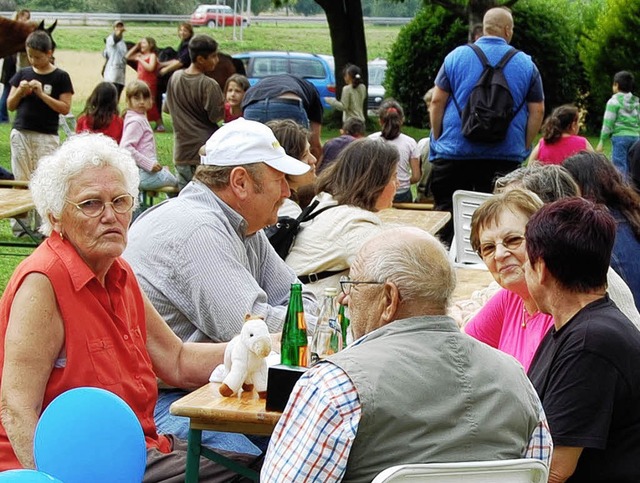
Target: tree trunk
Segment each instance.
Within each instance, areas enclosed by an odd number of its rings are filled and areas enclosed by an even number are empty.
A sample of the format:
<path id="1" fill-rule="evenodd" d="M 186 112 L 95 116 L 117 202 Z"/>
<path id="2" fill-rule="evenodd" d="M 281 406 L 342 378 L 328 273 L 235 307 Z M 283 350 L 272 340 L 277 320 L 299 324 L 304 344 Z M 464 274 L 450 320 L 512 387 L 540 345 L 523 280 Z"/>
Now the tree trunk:
<path id="1" fill-rule="evenodd" d="M 345 65 L 351 63 L 361 67 L 363 74 L 363 83 L 368 86 L 367 52 L 361 0 L 314 0 L 325 12 L 329 26 L 332 45 L 332 51 L 335 63 L 336 89 L 336 94 L 339 99 L 344 83 L 342 72 Z M 366 99 L 364 108 L 366 113 Z"/>

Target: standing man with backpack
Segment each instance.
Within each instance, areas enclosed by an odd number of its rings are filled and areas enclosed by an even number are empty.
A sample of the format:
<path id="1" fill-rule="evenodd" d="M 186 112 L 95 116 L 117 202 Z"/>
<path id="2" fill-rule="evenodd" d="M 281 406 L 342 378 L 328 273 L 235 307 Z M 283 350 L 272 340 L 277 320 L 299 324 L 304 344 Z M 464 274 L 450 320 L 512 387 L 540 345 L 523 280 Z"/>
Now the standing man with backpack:
<path id="1" fill-rule="evenodd" d="M 533 141 L 540 128 L 544 114 L 544 96 L 541 76 L 530 56 L 509 46 L 513 33 L 513 17 L 507 8 L 492 8 L 486 12 L 483 21 L 484 35 L 473 44 L 460 46 L 447 55 L 435 81 L 435 88 L 430 110 L 431 136 L 432 189 L 436 210 L 452 212 L 452 195 L 458 189 L 492 193 L 494 178 L 516 169 L 528 156 Z M 450 221 L 440 233 L 443 240 L 449 244 L 453 237 L 453 225 Z"/>

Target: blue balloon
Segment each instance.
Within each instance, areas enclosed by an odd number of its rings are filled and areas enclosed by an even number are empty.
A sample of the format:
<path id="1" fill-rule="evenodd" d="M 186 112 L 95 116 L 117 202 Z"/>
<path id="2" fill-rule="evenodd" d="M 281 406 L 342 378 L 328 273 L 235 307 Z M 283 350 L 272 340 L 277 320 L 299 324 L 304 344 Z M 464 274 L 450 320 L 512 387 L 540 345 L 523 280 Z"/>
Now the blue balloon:
<path id="1" fill-rule="evenodd" d="M 45 473 L 39 471 L 27 469 L 19 469 L 15 470 L 11 470 L 0 472 L 0 483 L 61 483 L 63 482 Z"/>
<path id="2" fill-rule="evenodd" d="M 56 397 L 43 412 L 36 428 L 34 442 L 34 455 L 37 468 L 59 479 L 65 483 L 110 483 L 114 482 L 127 483 L 141 483 L 146 465 L 146 450 L 144 434 L 139 421 L 129 406 L 118 396 L 104 389 L 83 387 L 70 390 Z"/>

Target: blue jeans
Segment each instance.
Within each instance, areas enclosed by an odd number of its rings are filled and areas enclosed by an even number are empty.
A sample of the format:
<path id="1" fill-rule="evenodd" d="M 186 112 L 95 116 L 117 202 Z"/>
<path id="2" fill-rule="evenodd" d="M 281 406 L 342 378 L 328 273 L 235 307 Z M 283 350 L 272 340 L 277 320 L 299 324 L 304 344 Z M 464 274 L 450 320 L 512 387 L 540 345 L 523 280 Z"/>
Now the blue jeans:
<path id="1" fill-rule="evenodd" d="M 408 203 L 413 202 L 413 196 L 410 188 L 408 190 L 400 192 L 397 192 L 394 198 L 393 202 L 398 203 Z"/>
<path id="2" fill-rule="evenodd" d="M 308 129 L 310 128 L 309 120 L 301 100 L 285 98 L 273 98 L 255 102 L 244 108 L 242 116 L 246 119 L 265 123 L 271 120 L 284 119 L 291 119 L 300 125 Z"/>
<path id="3" fill-rule="evenodd" d="M 623 175 L 628 180 L 629 174 L 628 153 L 631 147 L 639 138 L 636 136 L 614 136 L 611 138 L 612 146 L 612 161 L 614 165 Z"/>
<path id="4" fill-rule="evenodd" d="M 139 168 L 140 181 L 139 186 L 140 190 L 153 190 L 168 186 L 177 186 L 178 182 L 176 178 L 168 169 L 164 168 L 157 172 L 148 172 L 141 168 Z"/>
<path id="5" fill-rule="evenodd" d="M 189 428 L 189 419 L 185 417 L 174 416 L 170 414 L 169 408 L 172 403 L 187 394 L 187 391 L 177 390 L 159 390 L 158 400 L 155 408 L 154 415 L 158 433 L 165 434 L 170 434 L 187 441 Z M 223 450 L 256 456 L 259 456 L 262 452 L 260 448 L 252 443 L 248 437 L 242 434 L 210 431 L 202 431 L 202 444 L 214 450 Z"/>

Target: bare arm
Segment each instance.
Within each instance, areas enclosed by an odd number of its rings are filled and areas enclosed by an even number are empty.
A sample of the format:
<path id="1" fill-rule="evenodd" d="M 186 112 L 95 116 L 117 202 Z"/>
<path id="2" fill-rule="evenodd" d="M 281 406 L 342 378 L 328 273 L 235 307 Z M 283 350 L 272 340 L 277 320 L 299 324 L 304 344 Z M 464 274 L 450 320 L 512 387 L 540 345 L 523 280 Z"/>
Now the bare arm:
<path id="1" fill-rule="evenodd" d="M 164 382 L 174 387 L 189 388 L 199 387 L 207 383 L 214 367 L 223 362 L 226 343 L 184 343 L 176 336 L 153 306 L 147 297 L 143 294 L 145 305 L 147 332 L 147 348 L 157 376 Z"/>
<path id="2" fill-rule="evenodd" d="M 140 50 L 140 42 L 137 42 L 132 48 L 128 50 L 125 56 L 127 60 L 139 60 L 136 57 Z"/>
<path id="3" fill-rule="evenodd" d="M 170 73 L 180 69 L 184 67 L 189 67 L 183 65 L 177 58 L 172 60 L 161 63 L 161 68 L 159 72 L 159 75 L 163 76 Z"/>
<path id="4" fill-rule="evenodd" d="M 528 161 L 528 165 L 529 167 L 538 165 L 540 164 L 538 160 L 539 151 L 540 147 L 540 141 L 533 149 L 529 157 Z"/>
<path id="5" fill-rule="evenodd" d="M 158 64 L 157 58 L 156 54 L 152 53 L 149 57 L 148 60 L 145 60 L 142 55 L 138 58 L 138 62 L 140 62 L 144 69 L 148 72 L 155 72 L 156 69 Z"/>
<path id="6" fill-rule="evenodd" d="M 575 469 L 583 448 L 576 447 L 556 446 L 554 450 L 549 473 L 548 483 L 564 483 L 575 471 Z"/>
<path id="7" fill-rule="evenodd" d="M 433 97 L 430 106 L 430 118 L 432 138 L 436 141 L 442 133 L 442 123 L 447 102 L 450 94 L 436 86 L 434 89 Z"/>
<path id="8" fill-rule="evenodd" d="M 49 281 L 44 275 L 35 273 L 27 276 L 14 298 L 5 339 L 5 357 L 0 395 L 0 417 L 13 449 L 21 464 L 27 468 L 34 468 L 33 443 L 35 428 L 41 413 L 45 389 L 55 362 L 63 348 L 64 342 L 64 326 L 58 310 L 53 289 Z"/>
<path id="9" fill-rule="evenodd" d="M 31 94 L 31 89 L 28 85 L 28 81 L 25 80 L 21 82 L 19 87 L 12 86 L 7 99 L 7 107 L 9 111 L 15 111 L 23 97 Z"/>
<path id="10" fill-rule="evenodd" d="M 416 183 L 420 180 L 421 176 L 421 168 L 420 159 L 418 158 L 411 158 L 410 161 L 411 172 L 410 183 L 412 184 Z"/>
<path id="11" fill-rule="evenodd" d="M 529 114 L 527 122 L 526 132 L 525 147 L 528 148 L 533 142 L 539 131 L 543 121 L 544 115 L 544 102 L 531 102 L 527 103 Z"/>

